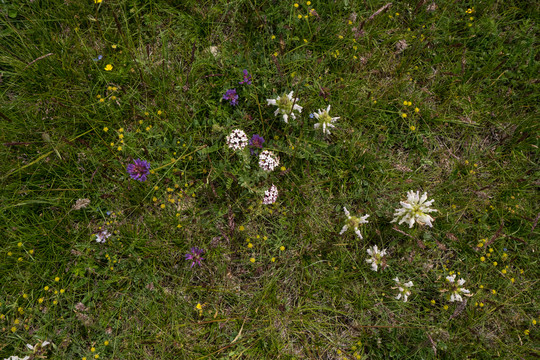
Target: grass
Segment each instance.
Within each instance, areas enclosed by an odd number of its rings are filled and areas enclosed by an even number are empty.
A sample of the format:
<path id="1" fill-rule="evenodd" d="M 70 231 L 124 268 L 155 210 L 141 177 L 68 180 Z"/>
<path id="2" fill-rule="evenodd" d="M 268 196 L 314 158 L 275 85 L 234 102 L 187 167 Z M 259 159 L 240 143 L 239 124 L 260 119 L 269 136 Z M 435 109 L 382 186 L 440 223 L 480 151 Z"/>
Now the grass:
<path id="1" fill-rule="evenodd" d="M 528 359 L 540 356 L 537 345 L 539 333 L 538 198 L 538 10 L 521 1 L 448 2 L 408 4 L 396 3 L 376 14 L 385 1 L 292 3 L 275 1 L 104 1 L 100 3 L 72 1 L 32 1 L 0 5 L 1 160 L 0 165 L 2 241 L 0 251 L 0 359 L 13 355 L 59 359 L 235 359 L 494 359 Z M 226 136 L 235 128 L 265 137 L 264 147 L 280 155 L 279 168 L 269 173 L 260 172 L 254 156 L 236 154 L 226 147 Z M 389 223 L 409 190 L 427 192 L 435 207 L 433 227 Z M 293 91 L 304 112 L 286 125 L 266 100 Z M 314 129 L 309 114 L 328 106 L 339 119 L 329 137 Z M 471 296 L 463 302 L 448 302 L 447 275 L 463 278 Z M 125 167 L 137 157 L 149 161 L 153 170 L 145 183 L 131 180 Z M 338 235 L 345 222 L 344 206 L 355 216 L 370 214 L 369 223 L 361 226 L 362 240 L 351 231 Z M 374 273 L 366 262 L 368 248 L 374 245 L 387 250 L 386 267 Z M 414 283 L 407 303 L 396 299 L 395 277 Z M 183 256 L 194 246 L 205 250 L 202 266 L 190 266 Z M 262 194 L 273 183 L 280 189 L 274 205 L 261 205 Z M 227 89 L 236 88 L 240 103 L 233 107 L 221 97 Z M 25 347 L 46 340 L 53 344 L 33 353 Z M 113 235 L 101 245 L 94 236 L 105 229 Z M 252 85 L 240 85 L 244 68 L 252 75 Z M 74 208 L 77 199 L 90 199 L 86 208 Z"/>

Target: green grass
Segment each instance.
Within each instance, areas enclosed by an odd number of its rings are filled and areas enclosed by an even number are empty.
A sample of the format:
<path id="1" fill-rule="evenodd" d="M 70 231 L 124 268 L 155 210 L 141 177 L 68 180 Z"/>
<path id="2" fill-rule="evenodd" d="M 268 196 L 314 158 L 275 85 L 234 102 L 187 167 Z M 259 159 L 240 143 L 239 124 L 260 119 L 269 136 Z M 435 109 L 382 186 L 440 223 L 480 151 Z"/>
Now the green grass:
<path id="1" fill-rule="evenodd" d="M 0 250 L 0 359 L 13 355 L 61 359 L 139 359 L 494 359 L 528 359 L 538 357 L 539 286 L 538 105 L 538 10 L 521 1 L 438 2 L 436 9 L 399 2 L 369 20 L 385 1 L 328 1 L 307 3 L 250 0 L 224 1 L 44 1 L 0 4 L 0 186 L 0 221 L 3 232 Z M 225 137 L 235 128 L 265 137 L 264 147 L 279 154 L 281 169 L 262 175 L 255 159 L 228 150 Z M 409 190 L 427 192 L 437 210 L 432 228 L 391 224 L 394 212 Z M 266 100 L 293 90 L 303 113 L 286 125 Z M 444 279 L 455 271 L 472 294 L 464 303 L 448 302 Z M 339 119 L 329 137 L 314 129 L 309 114 L 328 106 Z M 137 157 L 149 161 L 155 171 L 143 184 L 130 179 L 125 167 Z M 344 205 L 354 215 L 371 214 L 360 239 L 350 231 L 339 235 L 345 220 Z M 386 268 L 374 273 L 366 262 L 368 247 L 387 248 Z M 415 283 L 408 302 L 396 300 L 395 277 Z M 203 265 L 191 267 L 184 256 L 194 245 L 205 250 Z M 273 183 L 280 189 L 276 205 L 261 205 L 262 194 Z M 234 108 L 221 99 L 228 88 L 237 88 L 240 103 Z M 55 344 L 33 354 L 25 346 L 42 340 Z M 96 242 L 93 235 L 102 229 L 115 233 L 103 245 Z M 252 75 L 252 85 L 239 85 L 244 68 Z M 88 207 L 73 209 L 76 200 L 90 199 Z"/>

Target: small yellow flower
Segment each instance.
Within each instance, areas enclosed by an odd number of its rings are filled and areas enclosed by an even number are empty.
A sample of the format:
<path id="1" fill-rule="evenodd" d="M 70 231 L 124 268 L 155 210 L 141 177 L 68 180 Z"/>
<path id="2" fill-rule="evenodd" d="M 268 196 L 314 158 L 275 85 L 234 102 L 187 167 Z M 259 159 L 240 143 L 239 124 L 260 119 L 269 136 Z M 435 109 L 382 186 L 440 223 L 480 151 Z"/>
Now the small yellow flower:
<path id="1" fill-rule="evenodd" d="M 166 208 L 165 207 L 165 204 L 161 204 L 160 207 L 162 209 Z"/>
<path id="2" fill-rule="evenodd" d="M 407 116 L 407 114 L 403 113 L 402 112 L 402 116 L 401 114 L 402 118 L 406 118 Z"/>
<path id="3" fill-rule="evenodd" d="M 44 298 L 39 298 L 38 301 L 41 305 L 42 302 L 43 304 Z"/>
<path id="4" fill-rule="evenodd" d="M 516 279 L 512 278 L 509 280 L 513 283 L 516 281 L 514 280 Z"/>
<path id="5" fill-rule="evenodd" d="M 276 260 L 275 256 L 274 258 L 273 256 L 271 259 L 271 262 L 275 262 Z"/>
<path id="6" fill-rule="evenodd" d="M 409 104 L 407 103 L 409 102 L 405 101 L 404 100 L 403 105 L 407 106 Z"/>
<path id="7" fill-rule="evenodd" d="M 414 110 L 417 114 L 420 110 L 417 106 Z"/>
<path id="8" fill-rule="evenodd" d="M 160 110 L 158 110 L 157 115 L 162 115 L 162 111 Z"/>
<path id="9" fill-rule="evenodd" d="M 248 243 L 247 247 L 250 248 L 254 247 L 253 246 L 253 244 L 252 243 Z"/>
<path id="10" fill-rule="evenodd" d="M 250 258 L 250 262 L 253 263 L 255 262 L 255 258 Z"/>
<path id="11" fill-rule="evenodd" d="M 59 277 L 55 277 L 54 280 L 56 282 L 57 282 L 61 279 Z"/>
<path id="12" fill-rule="evenodd" d="M 480 261 L 484 262 L 486 260 L 484 256 L 482 256 L 481 258 L 480 256 Z"/>
<path id="13" fill-rule="evenodd" d="M 93 356 L 95 357 L 93 358 L 98 359 L 99 358 L 99 354 L 97 354 Z"/>
<path id="14" fill-rule="evenodd" d="M 407 103 L 407 106 L 411 106 L 412 104 L 411 100 L 410 102 L 409 100 Z"/>
<path id="15" fill-rule="evenodd" d="M 494 288 L 492 291 L 492 294 L 496 295 L 494 294 L 496 294 L 496 290 Z"/>
<path id="16" fill-rule="evenodd" d="M 502 272 L 502 274 L 506 274 L 508 272 L 504 269 L 500 272 Z"/>
<path id="17" fill-rule="evenodd" d="M 109 341 L 106 340 L 104 343 L 105 346 L 108 346 L 109 345 Z"/>
<path id="18" fill-rule="evenodd" d="M 494 263 L 493 261 L 493 265 L 496 266 L 499 264 L 495 261 Z"/>
<path id="19" fill-rule="evenodd" d="M 242 224 L 239 228 L 238 227 L 239 231 L 244 231 L 245 229 L 243 225 Z"/>
<path id="20" fill-rule="evenodd" d="M 92 352 L 95 352 L 96 349 L 93 347 L 89 350 Z"/>
<path id="21" fill-rule="evenodd" d="M 285 249 L 285 247 L 284 246 L 280 246 L 279 250 L 280 248 L 280 251 L 284 251 Z"/>
<path id="22" fill-rule="evenodd" d="M 482 302 L 480 302 L 479 305 L 480 307 L 484 307 L 484 303 Z"/>
<path id="23" fill-rule="evenodd" d="M 272 35 L 271 38 L 273 40 L 277 37 L 274 35 Z"/>
<path id="24" fill-rule="evenodd" d="M 60 293 L 62 294 L 65 293 L 65 289 L 60 289 Z"/>
<path id="25" fill-rule="evenodd" d="M 104 127 L 103 130 L 105 132 L 107 132 L 109 130 L 108 127 Z"/>
<path id="26" fill-rule="evenodd" d="M 14 332 L 12 333 L 16 332 L 17 328 L 16 330 L 16 327 L 12 327 L 11 330 L 11 332 Z"/>
<path id="27" fill-rule="evenodd" d="M 436 301 L 435 300 L 431 300 L 431 304 L 434 305 L 436 304 Z"/>
<path id="28" fill-rule="evenodd" d="M 94 4 L 95 2 L 97 4 L 102 2 L 102 0 L 94 0 Z"/>
<path id="29" fill-rule="evenodd" d="M 118 45 L 114 44 L 110 46 L 113 48 L 111 49 L 115 49 L 118 47 L 116 46 Z"/>
<path id="30" fill-rule="evenodd" d="M 538 324 L 537 323 L 537 322 L 534 318 L 532 321 L 533 326 L 534 325 Z"/>
<path id="31" fill-rule="evenodd" d="M 310 6 L 308 5 L 311 5 L 311 1 L 307 1 L 306 4 L 306 5 Z"/>
<path id="32" fill-rule="evenodd" d="M 50 290 L 49 289 L 49 286 L 45 286 L 44 289 L 46 291 Z"/>
<path id="33" fill-rule="evenodd" d="M 479 288 L 482 289 L 485 287 L 482 285 L 480 285 Z"/>
<path id="34" fill-rule="evenodd" d="M 448 305 L 445 305 L 443 306 L 444 310 L 448 310 Z"/>
<path id="35" fill-rule="evenodd" d="M 110 99 L 114 101 L 115 99 L 116 101 L 116 96 L 111 96 Z"/>
<path id="36" fill-rule="evenodd" d="M 119 151 L 123 150 L 122 149 L 122 146 L 118 146 L 117 149 Z"/>
<path id="37" fill-rule="evenodd" d="M 298 16 L 298 19 L 302 19 L 302 15 L 300 13 Z"/>
<path id="38" fill-rule="evenodd" d="M 107 64 L 104 69 L 106 71 L 111 71 L 113 68 L 114 67 L 110 64 Z"/>
<path id="39" fill-rule="evenodd" d="M 530 332 L 528 329 L 524 331 L 524 335 L 528 336 Z"/>
<path id="40" fill-rule="evenodd" d="M 413 125 L 411 125 L 410 128 L 411 131 L 415 131 L 416 129 L 417 128 Z"/>
<path id="41" fill-rule="evenodd" d="M 100 97 L 99 102 L 103 103 L 105 100 L 106 99 L 101 98 Z"/>

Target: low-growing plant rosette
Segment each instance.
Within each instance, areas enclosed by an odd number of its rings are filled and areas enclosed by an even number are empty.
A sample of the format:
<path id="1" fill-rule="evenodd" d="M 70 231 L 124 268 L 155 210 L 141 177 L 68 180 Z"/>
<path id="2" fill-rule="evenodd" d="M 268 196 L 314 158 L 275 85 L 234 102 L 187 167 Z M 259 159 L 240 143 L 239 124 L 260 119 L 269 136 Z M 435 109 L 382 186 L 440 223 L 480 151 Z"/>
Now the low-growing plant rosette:
<path id="1" fill-rule="evenodd" d="M 313 115 L 318 121 L 319 119 L 319 123 L 314 124 L 314 128 L 317 129 L 322 128 L 322 132 L 326 135 L 330 135 L 331 133 L 329 129 L 331 128 L 335 128 L 334 122 L 341 118 L 339 117 L 331 117 L 329 113 L 331 106 L 332 105 L 328 105 L 327 109 L 326 110 L 320 109 L 316 111 L 318 112 L 313 113 Z"/>
<path id="2" fill-rule="evenodd" d="M 342 228 L 339 234 L 341 235 L 346 232 L 349 228 L 352 228 L 357 236 L 361 239 L 363 239 L 363 237 L 358 227 L 362 224 L 368 223 L 367 219 L 370 215 L 367 214 L 363 216 L 358 217 L 354 216 L 351 216 L 349 211 L 348 211 L 346 207 L 343 207 L 344 212 L 347 218 L 345 225 Z"/>
<path id="3" fill-rule="evenodd" d="M 407 200 L 403 201 L 399 201 L 402 207 L 395 210 L 394 218 L 390 223 L 398 222 L 398 226 L 404 222 L 408 224 L 411 229 L 416 222 L 420 225 L 427 225 L 432 228 L 434 219 L 428 214 L 432 212 L 437 212 L 437 210 L 430 207 L 434 201 L 434 199 L 427 201 L 427 192 L 420 196 L 419 192 L 409 191 L 407 194 Z"/>
<path id="4" fill-rule="evenodd" d="M 293 90 L 289 94 L 285 94 L 274 99 L 267 99 L 267 104 L 277 106 L 277 108 L 274 113 L 276 117 L 281 114 L 284 122 L 287 123 L 289 118 L 296 119 L 295 111 L 301 114 L 303 107 L 297 104 L 298 99 L 293 96 Z"/>

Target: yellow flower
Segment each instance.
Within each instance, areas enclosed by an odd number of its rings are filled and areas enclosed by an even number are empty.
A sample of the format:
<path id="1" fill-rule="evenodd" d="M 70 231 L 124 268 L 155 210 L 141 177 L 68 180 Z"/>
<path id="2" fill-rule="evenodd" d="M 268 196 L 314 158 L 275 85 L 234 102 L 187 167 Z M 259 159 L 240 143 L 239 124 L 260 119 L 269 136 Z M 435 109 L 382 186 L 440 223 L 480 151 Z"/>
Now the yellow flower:
<path id="1" fill-rule="evenodd" d="M 417 128 L 413 125 L 411 125 L 410 128 L 411 131 L 415 131 L 416 129 Z"/>
<path id="2" fill-rule="evenodd" d="M 298 2 L 297 4 L 296 2 L 294 5 L 295 8 L 298 8 L 299 6 Z"/>
<path id="3" fill-rule="evenodd" d="M 161 115 L 162 113 L 162 111 L 160 110 L 158 110 L 157 115 Z"/>
<path id="4" fill-rule="evenodd" d="M 113 68 L 114 67 L 110 64 L 107 64 L 104 69 L 106 71 L 111 71 Z"/>
<path id="5" fill-rule="evenodd" d="M 280 251 L 284 251 L 285 249 L 285 247 L 284 246 L 280 246 L 279 250 L 280 248 Z"/>
<path id="6" fill-rule="evenodd" d="M 271 262 L 275 262 L 276 260 L 275 256 L 274 258 L 273 256 L 271 259 Z"/>
<path id="7" fill-rule="evenodd" d="M 60 289 L 60 293 L 63 294 L 65 291 L 65 289 Z"/>
<path id="8" fill-rule="evenodd" d="M 46 285 L 44 288 L 45 291 L 48 291 L 49 289 L 48 285 L 47 287 Z"/>
<path id="9" fill-rule="evenodd" d="M 431 300 L 431 304 L 434 305 L 436 304 L 436 301 L 435 300 Z"/>
<path id="10" fill-rule="evenodd" d="M 238 229 L 240 230 L 238 231 L 244 231 L 245 230 L 244 226 L 240 226 Z"/>
<path id="11" fill-rule="evenodd" d="M 119 151 L 123 150 L 122 149 L 122 146 L 118 146 L 117 149 Z"/>
<path id="12" fill-rule="evenodd" d="M 480 261 L 484 262 L 485 261 L 485 257 L 483 255 L 481 258 L 480 256 Z"/>
<path id="13" fill-rule="evenodd" d="M 248 243 L 247 247 L 248 245 L 248 248 L 252 248 L 253 246 L 253 244 L 252 243 Z"/>
<path id="14" fill-rule="evenodd" d="M 102 98 L 101 99 L 100 97 L 99 102 L 103 102 L 106 100 Z"/>
<path id="15" fill-rule="evenodd" d="M 91 352 L 95 352 L 95 348 L 93 346 L 90 350 Z"/>
<path id="16" fill-rule="evenodd" d="M 404 118 L 408 117 L 406 116 L 408 115 L 404 113 L 403 112 L 401 116 Z"/>
<path id="17" fill-rule="evenodd" d="M 95 2 L 97 4 L 102 2 L 102 0 L 94 0 L 94 4 Z"/>
<path id="18" fill-rule="evenodd" d="M 272 40 L 276 38 L 275 34 L 274 36 L 273 34 L 271 37 Z"/>
<path id="19" fill-rule="evenodd" d="M 54 281 L 57 282 L 61 279 L 59 277 L 55 277 Z"/>
<path id="20" fill-rule="evenodd" d="M 298 16 L 298 19 L 302 19 L 302 15 L 300 13 Z"/>
<path id="21" fill-rule="evenodd" d="M 165 204 L 161 204 L 160 207 L 162 209 L 166 208 L 165 207 Z"/>
<path id="22" fill-rule="evenodd" d="M 512 278 L 509 280 L 513 283 L 516 281 L 514 280 L 516 279 Z"/>
<path id="23" fill-rule="evenodd" d="M 114 49 L 118 48 L 117 47 L 117 46 L 118 45 L 114 44 L 110 46 Z"/>
<path id="24" fill-rule="evenodd" d="M 12 327 L 11 330 L 12 332 L 16 332 L 17 328 L 16 330 L 16 327 Z"/>
<path id="25" fill-rule="evenodd" d="M 311 1 L 307 1 L 306 4 L 306 5 L 310 6 L 308 5 L 311 5 Z"/>
<path id="26" fill-rule="evenodd" d="M 106 346 L 110 345 L 109 344 L 109 341 L 105 341 L 104 344 Z"/>
<path id="27" fill-rule="evenodd" d="M 530 332 L 528 329 L 524 331 L 524 333 L 527 337 L 528 336 Z"/>
<path id="28" fill-rule="evenodd" d="M 250 262 L 253 263 L 255 262 L 255 258 L 250 258 Z"/>
<path id="29" fill-rule="evenodd" d="M 109 130 L 108 127 L 104 127 L 103 130 L 105 132 L 107 132 Z"/>

